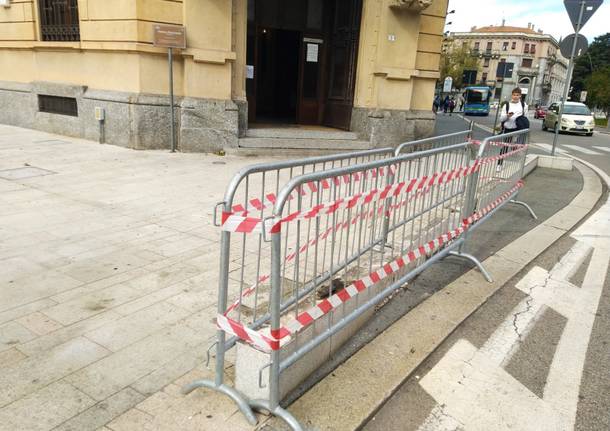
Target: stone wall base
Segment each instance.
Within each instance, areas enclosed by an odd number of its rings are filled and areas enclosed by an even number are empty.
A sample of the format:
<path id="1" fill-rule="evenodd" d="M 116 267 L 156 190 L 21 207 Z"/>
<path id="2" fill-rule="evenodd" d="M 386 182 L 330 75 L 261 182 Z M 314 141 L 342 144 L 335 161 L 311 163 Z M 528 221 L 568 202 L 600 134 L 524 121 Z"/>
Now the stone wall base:
<path id="1" fill-rule="evenodd" d="M 103 138 L 103 142 L 134 149 L 170 149 L 171 145 L 169 100 L 168 96 L 98 90 L 82 86 L 44 82 L 33 82 L 28 84 L 0 81 L 0 123 L 12 125 L 97 141 Z M 213 152 L 238 147 L 238 138 L 246 136 L 248 104 L 245 100 L 218 100 L 184 97 L 175 99 L 177 147 L 182 152 Z M 355 107 L 352 112 L 351 131 L 357 133 L 360 139 L 370 142 L 371 148 L 394 147 L 403 142 L 430 136 L 434 128 L 434 113 L 427 111 L 376 109 Z M 38 105 L 38 95 L 70 97 L 77 99 L 78 116 L 71 116 L 39 112 Z M 95 119 L 95 108 L 104 108 L 105 119 L 102 125 Z"/>
<path id="2" fill-rule="evenodd" d="M 169 98 L 164 96 L 91 89 L 81 86 L 43 82 L 35 82 L 28 84 L 0 81 L 0 123 L 7 124 L 97 141 L 103 136 L 104 142 L 134 149 L 171 149 Z M 175 98 L 175 109 L 177 144 L 179 150 L 186 152 L 211 152 L 230 147 L 237 147 L 238 131 L 238 106 L 230 100 L 219 100 L 188 98 Z M 39 112 L 38 95 L 72 97 L 77 100 L 78 116 L 72 116 Z M 95 117 L 95 107 L 105 109 L 105 119 L 101 128 Z"/>
<path id="3" fill-rule="evenodd" d="M 435 117 L 431 111 L 397 110 L 353 107 L 351 125 L 351 130 L 359 134 L 360 139 L 370 140 L 372 148 L 395 147 L 401 143 L 431 136 L 434 130 Z"/>

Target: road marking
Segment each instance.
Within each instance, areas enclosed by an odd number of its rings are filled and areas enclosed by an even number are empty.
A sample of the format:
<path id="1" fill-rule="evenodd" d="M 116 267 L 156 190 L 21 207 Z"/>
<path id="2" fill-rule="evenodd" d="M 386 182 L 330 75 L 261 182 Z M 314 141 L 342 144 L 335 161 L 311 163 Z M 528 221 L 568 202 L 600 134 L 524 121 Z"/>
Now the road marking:
<path id="1" fill-rule="evenodd" d="M 478 349 L 466 340 L 459 340 L 419 383 L 439 403 L 420 427 L 419 431 L 432 431 L 461 429 L 474 430 L 572 430 L 576 419 L 578 397 L 588 346 L 610 259 L 610 244 L 607 233 L 610 229 L 610 200 L 570 235 L 578 241 L 550 272 L 535 266 L 515 287 L 529 294 L 496 330 L 482 348 Z M 502 368 L 519 348 L 523 339 L 543 312 L 545 307 L 549 307 L 566 317 L 566 324 L 553 357 L 542 398 L 538 397 Z M 590 253 L 591 257 L 581 289 L 573 285 L 568 281 Z M 602 174 L 603 180 L 610 184 L 610 179 Z"/>
<path id="2" fill-rule="evenodd" d="M 541 148 L 550 153 L 552 150 L 552 145 L 550 144 L 541 143 L 537 143 L 533 145 L 535 145 Z M 556 146 L 556 152 L 561 153 L 566 153 L 568 152 L 564 150 L 558 146 Z"/>
<path id="3" fill-rule="evenodd" d="M 603 147 L 597 146 L 593 146 L 593 148 L 606 152 L 610 152 L 610 147 Z"/>
<path id="4" fill-rule="evenodd" d="M 564 144 L 562 146 L 581 153 L 589 155 L 600 155 L 600 153 L 591 150 L 587 148 L 581 146 Z"/>

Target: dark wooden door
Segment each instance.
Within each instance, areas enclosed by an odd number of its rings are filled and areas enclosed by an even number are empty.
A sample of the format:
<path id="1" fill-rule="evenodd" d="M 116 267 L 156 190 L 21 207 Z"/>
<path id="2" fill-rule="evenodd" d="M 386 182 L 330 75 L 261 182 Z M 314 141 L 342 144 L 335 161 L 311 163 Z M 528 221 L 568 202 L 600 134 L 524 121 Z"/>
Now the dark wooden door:
<path id="1" fill-rule="evenodd" d="M 328 83 L 324 117 L 324 124 L 333 127 L 344 129 L 349 129 L 353 104 L 360 23 L 361 19 L 362 0 L 333 0 L 334 10 L 328 58 Z"/>
<path id="2" fill-rule="evenodd" d="M 300 124 L 321 124 L 322 117 L 323 95 L 322 76 L 324 68 L 324 41 L 320 35 L 315 35 L 307 34 L 307 36 L 302 38 L 302 42 L 300 56 L 299 90 L 298 95 L 299 103 L 297 113 L 297 122 Z"/>

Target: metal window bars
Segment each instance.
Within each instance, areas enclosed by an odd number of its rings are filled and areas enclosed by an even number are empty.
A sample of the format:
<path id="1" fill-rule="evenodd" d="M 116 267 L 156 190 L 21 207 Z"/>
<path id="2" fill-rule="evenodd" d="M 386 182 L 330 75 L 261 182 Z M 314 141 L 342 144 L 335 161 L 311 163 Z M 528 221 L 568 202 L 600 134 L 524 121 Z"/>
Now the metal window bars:
<path id="1" fill-rule="evenodd" d="M 78 0 L 39 0 L 39 10 L 41 34 L 43 41 L 80 41 L 78 5 Z"/>
<path id="2" fill-rule="evenodd" d="M 367 317 L 380 302 L 432 264 L 451 254 L 473 261 L 491 282 L 490 277 L 477 259 L 462 250 L 468 233 L 506 203 L 512 202 L 519 192 L 527 148 L 528 130 L 488 138 L 481 142 L 471 141 L 469 131 L 400 145 L 396 150 L 384 149 L 252 166 L 238 173 L 227 189 L 221 221 L 221 260 L 218 302 L 215 381 L 199 380 L 184 388 L 185 394 L 199 387 L 212 388 L 232 397 L 251 424 L 257 423 L 252 410 L 266 410 L 284 419 L 294 431 L 302 429 L 298 421 L 279 404 L 289 388 L 281 378 L 297 363 L 308 372 L 317 366 L 310 354 L 332 338 L 337 346 L 349 335 L 346 330 L 353 322 Z M 259 387 L 265 387 L 263 399 L 248 397 L 224 383 L 225 354 L 240 339 L 266 359 L 258 372 Z M 231 245 L 231 236 L 237 235 L 240 240 Z M 228 294 L 237 299 L 229 305 Z"/>

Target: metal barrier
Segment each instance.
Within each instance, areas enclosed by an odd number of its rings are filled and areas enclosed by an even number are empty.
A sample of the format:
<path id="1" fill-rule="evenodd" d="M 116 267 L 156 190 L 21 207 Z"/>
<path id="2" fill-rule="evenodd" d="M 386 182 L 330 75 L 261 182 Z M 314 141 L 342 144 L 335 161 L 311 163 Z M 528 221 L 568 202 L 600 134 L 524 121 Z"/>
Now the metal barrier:
<path id="1" fill-rule="evenodd" d="M 472 138 L 473 122 L 471 122 L 468 130 L 417 140 L 400 144 L 395 150 L 395 157 L 403 153 L 408 153 L 416 151 L 428 150 L 438 148 L 442 148 L 447 146 L 465 142 L 467 142 Z"/>
<path id="2" fill-rule="evenodd" d="M 246 231 L 248 224 L 256 217 L 262 219 L 271 213 L 279 190 L 285 182 L 298 175 L 387 158 L 392 156 L 394 148 L 383 148 L 371 150 L 305 158 L 301 159 L 251 165 L 241 170 L 234 176 L 226 190 L 224 201 L 217 204 L 214 210 L 214 224 L 219 227 L 227 221 L 234 222 L 237 217 L 242 227 L 233 231 L 234 234 L 241 233 L 237 246 L 231 244 L 231 231 L 224 229 L 221 234 L 221 244 L 218 299 L 218 315 L 230 311 L 236 304 L 228 308 L 228 297 L 229 293 L 240 298 L 245 297 L 252 301 L 251 308 L 249 327 L 257 329 L 269 320 L 269 313 L 257 314 L 264 304 L 258 304 L 258 291 L 269 278 L 264 276 L 262 264 L 270 259 L 270 248 L 264 244 L 260 231 L 256 236 Z M 216 348 L 215 381 L 198 380 L 185 387 L 183 393 L 189 393 L 201 386 L 221 392 L 233 399 L 247 419 L 253 425 L 257 423 L 255 415 L 243 396 L 233 388 L 224 383 L 225 352 L 234 346 L 239 337 L 235 336 L 227 339 L 224 330 L 218 329 L 217 340 L 207 351 L 207 361 L 209 365 L 211 349 Z M 218 208 L 222 208 L 223 220 L 218 222 Z M 238 311 L 240 321 L 243 308 L 241 302 Z"/>
<path id="3" fill-rule="evenodd" d="M 215 381 L 201 380 L 186 386 L 185 393 L 200 387 L 212 388 L 230 396 L 251 423 L 257 423 L 252 409 L 268 411 L 284 419 L 293 430 L 302 430 L 298 421 L 280 405 L 281 397 L 280 382 L 282 374 L 317 347 L 371 310 L 393 292 L 431 265 L 451 254 L 473 261 L 491 282 L 490 277 L 477 259 L 463 251 L 468 232 L 516 196 L 520 188 L 526 149 L 527 131 L 488 138 L 481 143 L 471 142 L 448 143 L 469 138 L 469 131 L 430 140 L 417 141 L 437 148 L 400 154 L 408 145 L 398 147 L 394 158 L 387 149 L 254 166 L 238 173 L 230 185 L 223 203 L 220 279 L 218 304 Z M 268 399 L 250 400 L 223 382 L 225 353 L 239 339 L 269 355 L 269 362 L 259 370 L 259 383 L 262 387 L 263 368 L 270 370 Z M 232 247 L 231 234 L 241 234 L 241 241 Z M 249 196 L 253 185 L 258 191 L 256 199 Z M 237 298 L 232 304 L 226 302 L 230 293 Z M 241 204 L 235 204 L 237 195 L 241 195 Z"/>

